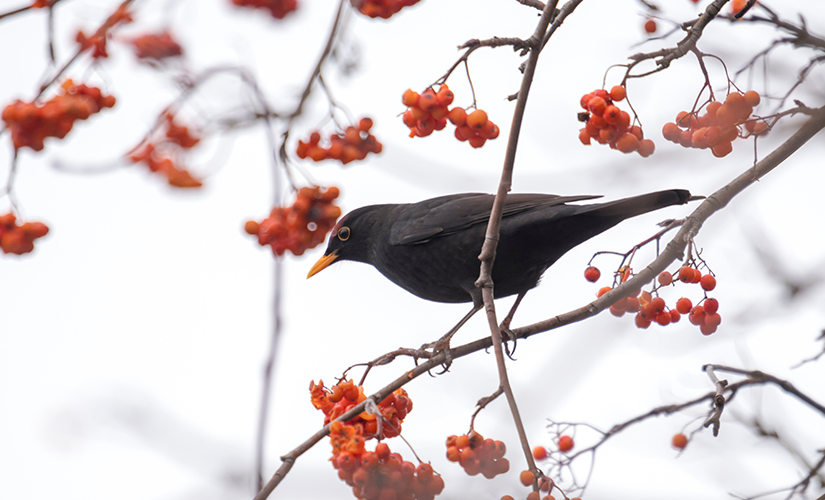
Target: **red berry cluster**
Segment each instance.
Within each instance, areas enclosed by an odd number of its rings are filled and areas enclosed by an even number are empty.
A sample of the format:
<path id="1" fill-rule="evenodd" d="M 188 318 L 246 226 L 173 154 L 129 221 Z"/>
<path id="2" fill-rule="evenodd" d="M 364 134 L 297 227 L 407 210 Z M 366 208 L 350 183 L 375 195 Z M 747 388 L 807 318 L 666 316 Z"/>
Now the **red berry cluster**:
<path id="1" fill-rule="evenodd" d="M 339 189 L 333 186 L 325 189 L 304 187 L 299 190 L 296 200 L 290 207 L 275 207 L 269 217 L 259 223 L 251 220 L 246 222 L 245 231 L 251 235 L 257 235 L 259 244 L 271 246 L 273 254 L 280 256 L 288 250 L 297 256 L 301 255 L 308 249 L 313 248 L 324 241 L 327 233 L 331 230 L 342 210 L 331 202 L 339 196 Z"/>
<path id="2" fill-rule="evenodd" d="M 648 291 L 637 291 L 632 295 L 613 304 L 610 308 L 611 313 L 619 318 L 628 312 L 636 313 L 635 323 L 638 328 L 645 329 L 655 322 L 662 326 L 679 322 L 682 315 L 688 314 L 689 323 L 700 327 L 700 331 L 705 335 L 713 334 L 721 322 L 721 317 L 718 312 L 719 303 L 717 299 L 705 297 L 700 301 L 700 305 L 694 306 L 688 298 L 683 297 L 678 300 L 675 308 L 668 308 L 665 299 L 659 296 L 655 297 Z M 711 274 L 703 274 L 699 269 L 686 265 L 680 268 L 676 276 L 667 271 L 661 272 L 657 278 L 658 285 L 657 289 L 674 284 L 678 281 L 685 284 L 699 284 L 705 293 L 713 290 L 716 286 L 716 278 Z M 630 268 L 623 268 L 621 282 L 626 281 L 630 276 Z M 598 297 L 610 291 L 612 287 L 603 287 L 597 292 Z M 591 266 L 588 269 L 597 269 Z"/>
<path id="3" fill-rule="evenodd" d="M 468 435 L 452 435 L 447 438 L 446 443 L 447 448 L 446 453 L 447 459 L 452 462 L 458 462 L 469 476 L 474 476 L 480 473 L 489 480 L 498 475 L 509 471 L 509 461 L 504 457 L 506 450 L 505 444 L 501 441 L 485 438 L 474 430 Z"/>
<path id="4" fill-rule="evenodd" d="M 128 23 L 134 21 L 128 11 L 128 4 L 122 4 L 106 21 L 94 34 L 87 36 L 83 31 L 78 30 L 75 38 L 80 47 L 81 51 L 92 50 L 91 56 L 95 59 L 104 58 L 108 58 L 107 47 L 107 39 L 111 37 L 110 29 L 120 23 Z"/>
<path id="5" fill-rule="evenodd" d="M 152 60 L 159 61 L 168 58 L 183 55 L 182 47 L 174 40 L 169 32 L 165 31 L 157 34 L 147 34 L 136 37 L 129 42 L 134 46 L 137 58 L 141 60 Z"/>
<path id="6" fill-rule="evenodd" d="M 583 96 L 580 101 L 580 105 L 586 111 L 579 114 L 579 120 L 585 123 L 585 127 L 579 130 L 579 139 L 585 145 L 590 145 L 592 139 L 601 144 L 608 144 L 612 149 L 616 149 L 624 153 L 638 152 L 642 157 L 648 157 L 654 153 L 655 146 L 652 140 L 644 138 L 642 130 L 639 126 L 631 126 L 631 119 L 627 112 L 618 108 L 614 103 L 624 100 L 626 96 L 626 89 L 621 86 L 614 86 L 609 92 L 603 89 L 599 89 Z"/>
<path id="7" fill-rule="evenodd" d="M 338 470 L 338 476 L 351 487 L 355 497 L 362 500 L 432 500 L 444 489 L 444 481 L 440 476 L 435 474 L 431 464 L 422 463 L 417 466 L 403 459 L 400 453 L 393 453 L 385 442 L 376 443 L 375 451 L 366 451 L 353 426 L 335 420 L 330 426 L 330 434 L 333 445 L 333 467 Z"/>
<path id="8" fill-rule="evenodd" d="M 22 254 L 32 252 L 34 248 L 34 240 L 44 236 L 48 233 L 49 229 L 45 224 L 38 222 L 27 222 L 17 226 L 15 214 L 8 213 L 0 217 L 0 248 L 4 253 L 22 255 Z"/>
<path id="9" fill-rule="evenodd" d="M 291 12 L 297 9 L 297 0 L 232 0 L 233 4 L 240 7 L 257 8 L 268 10 L 272 16 L 277 19 L 282 19 Z"/>
<path id="10" fill-rule="evenodd" d="M 394 437 L 400 434 L 402 421 L 412 409 L 412 402 L 404 389 L 397 389 L 377 405 L 382 417 L 381 428 L 381 435 L 377 434 L 379 426 L 377 415 L 365 411 L 347 423 L 358 428 L 360 435 L 366 439 L 376 437 L 381 439 Z M 344 380 L 326 390 L 321 380 L 317 385 L 313 381 L 310 385 L 311 398 L 313 405 L 325 414 L 324 425 L 342 415 L 366 399 L 362 386 L 356 386 L 352 380 Z"/>
<path id="11" fill-rule="evenodd" d="M 500 132 L 499 128 L 488 118 L 487 113 L 482 110 L 478 109 L 468 114 L 462 107 L 447 108 L 454 101 L 454 94 L 446 84 L 442 84 L 437 92 L 433 88 L 428 88 L 420 94 L 409 89 L 402 95 L 402 103 L 408 107 L 407 111 L 403 114 L 403 123 L 410 128 L 410 137 L 425 137 L 446 127 L 447 119 L 456 126 L 455 137 L 462 142 L 467 141 L 474 148 L 480 148 L 489 140 L 497 138 Z"/>
<path id="12" fill-rule="evenodd" d="M 19 100 L 7 106 L 2 113 L 2 119 L 11 130 L 13 144 L 16 150 L 26 146 L 38 152 L 44 148 L 44 140 L 48 137 L 64 138 L 72 128 L 76 120 L 84 120 L 105 108 L 112 108 L 116 99 L 112 96 L 104 96 L 98 88 L 89 87 L 84 84 L 75 85 L 68 79 L 62 86 L 59 94 L 41 105 L 36 102 L 27 103 Z"/>
<path id="13" fill-rule="evenodd" d="M 351 4 L 361 13 L 372 18 L 378 18 L 387 19 L 405 7 L 412 6 L 421 0 L 350 0 Z"/>
<path id="14" fill-rule="evenodd" d="M 652 292 L 636 290 L 632 295 L 613 304 L 610 308 L 611 313 L 619 318 L 628 312 L 636 314 L 635 323 L 638 328 L 646 329 L 654 322 L 663 326 L 678 322 L 683 314 L 689 314 L 689 319 L 692 324 L 699 326 L 703 334 L 708 335 L 715 332 L 722 318 L 717 314 L 718 306 L 718 300 L 707 297 L 703 298 L 704 306 L 693 306 L 690 300 L 684 297 L 678 300 L 675 308 L 667 308 L 665 300 L 661 297 L 653 297 Z M 669 286 L 676 282 L 700 284 L 705 293 L 713 290 L 716 285 L 716 278 L 711 274 L 704 274 L 694 267 L 686 265 L 681 267 L 675 277 L 670 272 L 664 271 L 657 278 L 658 286 L 651 291 L 656 291 L 662 287 Z M 599 269 L 589 265 L 585 272 L 585 278 L 589 281 L 596 281 L 600 274 Z M 632 276 L 632 270 L 627 266 L 623 266 L 617 273 L 620 282 L 624 282 Z M 597 294 L 599 298 L 605 293 L 609 292 L 612 288 L 608 286 L 600 289 Z"/>
<path id="15" fill-rule="evenodd" d="M 202 186 L 202 182 L 191 175 L 189 171 L 179 165 L 171 156 L 180 156 L 181 150 L 189 150 L 199 143 L 200 139 L 191 133 L 189 128 L 175 122 L 173 114 L 167 113 L 164 118 L 163 126 L 160 131 L 164 138 L 153 141 L 147 139 L 129 153 L 129 160 L 135 163 L 145 163 L 151 171 L 165 176 L 171 186 L 183 188 L 194 188 Z"/>
<path id="16" fill-rule="evenodd" d="M 382 152 L 383 146 L 369 131 L 373 125 L 372 118 L 364 117 L 359 122 L 358 127 L 348 126 L 344 132 L 331 135 L 328 148 L 320 145 L 321 137 L 319 131 L 312 132 L 307 142 L 299 141 L 296 151 L 297 156 L 302 159 L 309 158 L 317 162 L 329 159 L 339 160 L 343 165 L 355 160 L 363 160 L 370 153 L 378 154 Z"/>
<path id="17" fill-rule="evenodd" d="M 687 148 L 710 149 L 713 155 L 721 158 L 732 152 L 732 143 L 740 134 L 739 125 L 744 125 L 745 131 L 741 136 L 745 137 L 761 135 L 767 132 L 768 124 L 762 119 L 749 119 L 755 106 L 759 104 L 761 98 L 758 92 L 751 90 L 744 93 L 734 92 L 727 95 L 724 103 L 717 101 L 712 101 L 707 105 L 705 113 L 700 116 L 697 112 L 690 113 L 683 111 L 678 114 L 675 122 L 668 122 L 663 127 L 662 132 L 665 139 Z"/>

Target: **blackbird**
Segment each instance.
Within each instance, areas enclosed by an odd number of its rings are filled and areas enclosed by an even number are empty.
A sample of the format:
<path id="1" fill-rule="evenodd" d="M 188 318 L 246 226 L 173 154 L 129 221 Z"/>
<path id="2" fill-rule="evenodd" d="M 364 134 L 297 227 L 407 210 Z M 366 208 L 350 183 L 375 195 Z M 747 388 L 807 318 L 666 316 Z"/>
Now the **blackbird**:
<path id="1" fill-rule="evenodd" d="M 480 267 L 478 256 L 483 243 L 494 198 L 491 194 L 464 193 L 438 197 L 411 204 L 386 204 L 361 207 L 343 216 L 333 229 L 325 253 L 309 271 L 308 278 L 336 262 L 347 260 L 371 264 L 391 281 L 415 295 L 431 301 L 451 303 L 472 302 L 474 307 L 448 335 L 452 334 L 483 305 L 481 289 L 475 286 Z M 528 290 L 536 287 L 543 273 L 570 249 L 629 218 L 672 205 L 684 204 L 693 198 L 687 190 L 666 190 L 604 203 L 577 205 L 567 203 L 595 199 L 601 196 L 563 196 L 544 194 L 511 194 L 506 197 L 500 228 L 500 236 L 492 273 L 495 299 L 518 294 L 516 302 L 504 321 L 504 327 L 508 326 L 516 307 Z"/>

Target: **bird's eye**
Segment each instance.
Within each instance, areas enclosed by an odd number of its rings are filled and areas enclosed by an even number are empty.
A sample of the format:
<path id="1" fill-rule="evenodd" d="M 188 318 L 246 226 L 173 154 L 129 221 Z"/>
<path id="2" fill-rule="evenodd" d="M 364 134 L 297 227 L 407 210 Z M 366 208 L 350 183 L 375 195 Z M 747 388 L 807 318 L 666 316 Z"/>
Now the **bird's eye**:
<path id="1" fill-rule="evenodd" d="M 340 228 L 337 234 L 337 237 L 342 241 L 346 241 L 349 239 L 350 235 L 350 230 L 347 226 Z"/>

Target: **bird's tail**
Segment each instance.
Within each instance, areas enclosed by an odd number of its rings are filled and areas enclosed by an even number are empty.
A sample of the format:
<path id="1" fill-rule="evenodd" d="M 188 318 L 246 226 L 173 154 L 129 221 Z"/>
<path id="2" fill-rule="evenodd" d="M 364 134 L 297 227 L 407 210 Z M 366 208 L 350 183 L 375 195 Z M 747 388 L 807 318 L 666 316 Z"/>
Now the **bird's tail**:
<path id="1" fill-rule="evenodd" d="M 620 220 L 640 215 L 666 207 L 674 205 L 686 204 L 687 202 L 704 198 L 700 196 L 693 196 L 689 191 L 680 189 L 674 189 L 672 190 L 660 191 L 599 204 L 593 205 L 593 212 L 597 212 L 599 216 L 616 217 Z"/>

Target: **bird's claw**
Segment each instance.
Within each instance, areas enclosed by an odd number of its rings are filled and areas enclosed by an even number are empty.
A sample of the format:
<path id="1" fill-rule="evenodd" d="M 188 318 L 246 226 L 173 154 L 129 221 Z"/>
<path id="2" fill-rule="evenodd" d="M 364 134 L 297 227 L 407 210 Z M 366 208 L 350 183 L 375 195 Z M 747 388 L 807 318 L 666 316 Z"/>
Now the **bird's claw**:
<path id="1" fill-rule="evenodd" d="M 502 323 L 499 327 L 500 334 L 502 342 L 505 352 L 509 358 L 514 360 L 513 356 L 515 352 L 517 338 L 514 332 L 509 328 L 509 323 L 502 322 Z M 513 341 L 513 348 L 511 353 L 508 342 Z"/>
<path id="2" fill-rule="evenodd" d="M 422 350 L 432 350 L 432 358 L 443 352 L 445 356 L 445 360 L 442 364 L 443 370 L 437 374 L 442 374 L 448 371 L 452 363 L 452 358 L 450 352 L 450 342 L 452 335 L 448 333 L 437 341 L 425 344 L 421 346 Z"/>

